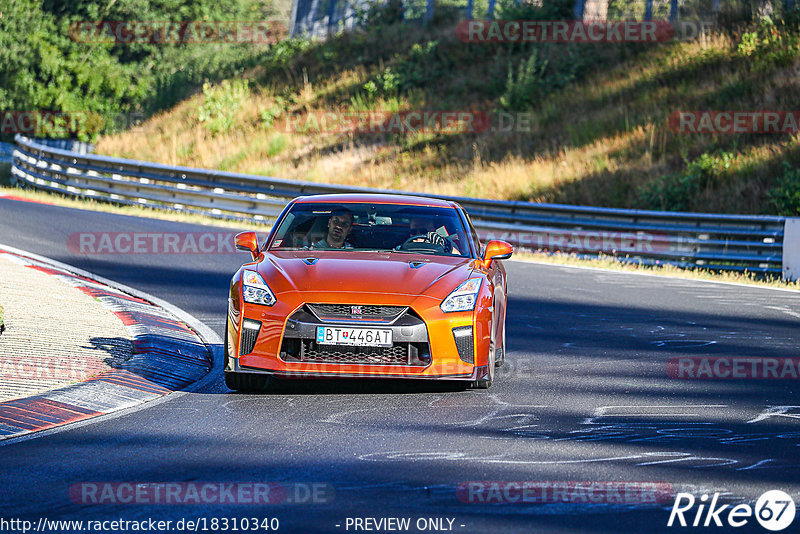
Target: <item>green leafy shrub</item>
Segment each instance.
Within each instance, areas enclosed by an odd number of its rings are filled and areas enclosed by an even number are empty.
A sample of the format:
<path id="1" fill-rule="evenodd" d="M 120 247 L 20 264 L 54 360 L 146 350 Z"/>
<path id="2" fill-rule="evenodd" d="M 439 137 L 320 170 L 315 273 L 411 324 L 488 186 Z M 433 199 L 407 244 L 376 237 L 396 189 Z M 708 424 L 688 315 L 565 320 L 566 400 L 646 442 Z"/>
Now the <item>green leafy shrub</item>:
<path id="1" fill-rule="evenodd" d="M 505 109 L 514 110 L 525 110 L 533 105 L 546 85 L 546 70 L 549 63 L 547 59 L 540 59 L 540 48 L 535 48 L 530 55 L 527 60 L 521 61 L 517 69 L 516 76 L 512 65 L 509 65 L 507 82 L 505 91 L 500 99 L 500 103 Z"/>
<path id="2" fill-rule="evenodd" d="M 549 0 L 542 2 L 540 6 L 533 2 L 521 2 L 517 0 L 502 0 L 497 4 L 496 20 L 568 20 L 574 18 L 573 12 L 574 4 L 574 0 Z"/>
<path id="3" fill-rule="evenodd" d="M 737 46 L 737 50 L 740 55 L 747 56 L 752 56 L 757 51 L 759 44 L 758 34 L 755 32 L 746 32 L 742 34 L 740 41 Z"/>
<path id="4" fill-rule="evenodd" d="M 234 116 L 241 106 L 243 101 L 249 96 L 249 86 L 247 80 L 235 80 L 231 83 L 226 79 L 220 86 L 213 86 L 207 82 L 203 85 L 204 100 L 198 109 L 198 119 L 211 134 L 215 135 L 227 132 L 233 125 Z"/>
<path id="5" fill-rule="evenodd" d="M 800 216 L 800 169 L 794 168 L 787 162 L 783 162 L 783 174 L 777 179 L 777 185 L 769 190 L 767 194 L 768 200 L 778 214 L 789 216 Z"/>
<path id="6" fill-rule="evenodd" d="M 280 96 L 277 96 L 273 104 L 270 108 L 265 109 L 260 112 L 261 126 L 266 129 L 271 128 L 275 120 L 283 116 L 283 115 L 289 108 L 292 102 Z"/>
<path id="7" fill-rule="evenodd" d="M 386 3 L 376 2 L 371 2 L 366 9 L 357 7 L 355 15 L 360 25 L 369 28 L 375 28 L 397 24 L 403 21 L 403 14 L 404 6 L 402 0 L 390 0 Z"/>
<path id="8" fill-rule="evenodd" d="M 737 51 L 741 56 L 750 58 L 754 60 L 753 65 L 758 70 L 765 70 L 773 66 L 784 66 L 791 65 L 800 55 L 800 33 L 794 24 L 781 21 L 778 25 L 768 17 L 764 17 L 759 23 L 755 30 L 743 33 L 737 45 Z"/>
<path id="9" fill-rule="evenodd" d="M 423 45 L 419 43 L 413 44 L 406 55 L 396 55 L 393 59 L 393 65 L 387 67 L 365 83 L 363 87 L 369 97 L 387 97 L 406 92 L 414 88 L 424 86 L 437 75 L 443 66 L 436 55 L 438 41 L 429 41 Z"/>
<path id="10" fill-rule="evenodd" d="M 363 87 L 370 97 L 396 95 L 401 84 L 400 78 L 391 67 L 386 67 L 383 71 L 377 74 L 373 79 L 366 82 Z"/>
<path id="11" fill-rule="evenodd" d="M 234 76 L 255 65 L 264 53 L 264 49 L 247 43 L 238 44 L 200 45 L 189 43 L 130 43 L 96 42 L 94 32 L 78 24 L 82 21 L 105 21 L 272 20 L 278 14 L 272 4 L 257 0 L 237 0 L 230 2 L 207 0 L 132 1 L 76 0 L 68 2 L 29 0 L 10 0 L 3 3 L 0 19 L 0 110 L 44 110 L 52 112 L 82 113 L 102 120 L 75 121 L 67 127 L 56 124 L 40 134 L 51 137 L 72 137 L 92 141 L 100 134 L 125 128 L 128 123 L 116 119 L 122 114 L 137 112 L 145 116 L 174 104 L 197 91 L 205 80 L 213 82 Z M 296 45 L 291 39 L 289 44 L 274 47 L 278 53 Z M 11 135 L 3 134 L 3 140 L 10 140 Z"/>
<path id="12" fill-rule="evenodd" d="M 293 38 L 280 41 L 271 46 L 266 54 L 261 60 L 261 64 L 268 69 L 283 69 L 288 67 L 294 59 L 311 49 L 313 45 L 312 41 L 302 38 Z"/>
<path id="13" fill-rule="evenodd" d="M 576 80 L 582 75 L 586 62 L 586 56 L 579 53 L 572 47 L 556 61 L 551 61 L 548 53 L 552 48 L 538 47 L 533 49 L 527 59 L 522 59 L 516 69 L 510 64 L 508 70 L 508 75 L 505 90 L 499 101 L 501 106 L 507 110 L 522 111 L 533 107 L 540 98 L 548 93 L 562 88 Z"/>
<path id="14" fill-rule="evenodd" d="M 726 152 L 721 152 L 714 154 L 704 153 L 696 159 L 690 162 L 684 172 L 663 176 L 642 189 L 640 193 L 640 204 L 647 208 L 669 211 L 685 211 L 690 208 L 692 200 L 704 190 L 719 180 L 730 169 L 734 159 L 734 154 Z"/>

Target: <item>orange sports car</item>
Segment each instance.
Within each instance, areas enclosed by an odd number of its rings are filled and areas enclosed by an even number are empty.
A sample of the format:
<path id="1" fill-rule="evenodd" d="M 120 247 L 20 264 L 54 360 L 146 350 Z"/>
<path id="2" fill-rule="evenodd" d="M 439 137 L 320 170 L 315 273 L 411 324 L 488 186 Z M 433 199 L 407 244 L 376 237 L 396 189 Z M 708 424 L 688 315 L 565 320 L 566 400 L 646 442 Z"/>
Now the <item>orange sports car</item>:
<path id="1" fill-rule="evenodd" d="M 262 246 L 252 231 L 236 235 L 236 247 L 251 252 L 253 261 L 243 265 L 234 276 L 230 286 L 225 353 L 225 382 L 233 390 L 257 390 L 264 387 L 269 377 L 417 378 L 466 381 L 476 388 L 488 388 L 505 357 L 506 273 L 501 261 L 512 256 L 512 245 L 494 240 L 482 246 L 467 213 L 458 203 L 410 196 L 367 194 L 341 194 L 300 197 L 288 203 Z"/>

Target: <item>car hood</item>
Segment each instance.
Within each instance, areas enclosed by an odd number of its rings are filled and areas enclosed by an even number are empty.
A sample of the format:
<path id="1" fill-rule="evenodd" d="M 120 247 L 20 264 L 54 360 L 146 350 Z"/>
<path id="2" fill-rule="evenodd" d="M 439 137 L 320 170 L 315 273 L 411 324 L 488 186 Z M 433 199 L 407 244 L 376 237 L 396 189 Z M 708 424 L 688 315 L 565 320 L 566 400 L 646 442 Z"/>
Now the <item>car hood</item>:
<path id="1" fill-rule="evenodd" d="M 458 257 L 447 257 L 413 254 L 337 251 L 305 251 L 267 252 L 258 265 L 258 270 L 276 294 L 286 291 L 368 293 L 410 295 L 427 295 L 442 299 L 461 282 L 469 278 L 473 271 L 474 259 Z"/>

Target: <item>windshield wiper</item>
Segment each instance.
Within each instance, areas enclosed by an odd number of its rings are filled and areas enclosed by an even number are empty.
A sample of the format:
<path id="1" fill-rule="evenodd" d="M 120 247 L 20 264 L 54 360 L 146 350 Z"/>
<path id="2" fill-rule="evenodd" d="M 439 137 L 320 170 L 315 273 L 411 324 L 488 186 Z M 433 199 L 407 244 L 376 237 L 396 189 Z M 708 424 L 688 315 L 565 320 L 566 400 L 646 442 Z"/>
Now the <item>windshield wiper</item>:
<path id="1" fill-rule="evenodd" d="M 433 255 L 440 256 L 442 255 L 431 251 L 427 251 L 417 250 L 418 251 L 402 250 L 392 249 L 392 251 L 391 252 L 403 254 L 412 254 L 429 255 Z"/>

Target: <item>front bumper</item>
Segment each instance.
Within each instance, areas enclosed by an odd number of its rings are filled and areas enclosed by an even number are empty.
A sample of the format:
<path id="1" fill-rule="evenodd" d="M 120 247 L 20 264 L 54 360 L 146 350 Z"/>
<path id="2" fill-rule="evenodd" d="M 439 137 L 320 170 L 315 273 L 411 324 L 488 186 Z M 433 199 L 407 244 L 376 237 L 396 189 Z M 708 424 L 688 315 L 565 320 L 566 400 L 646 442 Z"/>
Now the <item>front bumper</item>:
<path id="1" fill-rule="evenodd" d="M 283 371 L 240 366 L 238 358 L 231 358 L 224 371 L 229 372 L 275 376 L 279 378 L 315 378 L 346 379 L 350 378 L 383 379 L 410 379 L 474 381 L 487 375 L 487 366 L 474 367 L 470 373 L 446 375 L 400 373 L 394 374 L 390 372 L 368 372 L 350 373 L 342 371 L 327 370 Z"/>
<path id="2" fill-rule="evenodd" d="M 445 314 L 439 307 L 439 301 L 426 297 L 417 297 L 411 302 L 401 296 L 381 295 L 383 300 L 370 302 L 366 295 L 357 301 L 359 305 L 405 306 L 410 311 L 391 323 L 372 323 L 368 321 L 322 320 L 308 310 L 306 301 L 319 302 L 319 295 L 311 296 L 293 305 L 284 299 L 271 308 L 246 304 L 236 325 L 235 320 L 239 317 L 229 315 L 229 355 L 225 370 L 234 372 L 268 374 L 287 377 L 402 378 L 474 380 L 485 375 L 487 370 L 486 363 L 473 355 L 472 361 L 464 361 L 459 353 L 452 330 L 467 327 L 473 330 L 473 345 L 475 354 L 488 353 L 489 323 L 484 315 L 469 312 Z M 301 343 L 309 347 L 316 335 L 316 327 L 333 326 L 384 328 L 392 330 L 393 345 L 404 345 L 405 361 L 393 360 L 390 364 L 387 360 L 363 358 L 359 361 L 327 361 L 323 358 L 306 358 L 297 350 Z M 239 356 L 241 322 L 248 319 L 262 323 L 251 352 Z"/>
<path id="3" fill-rule="evenodd" d="M 287 321 L 279 357 L 283 362 L 294 363 L 300 362 L 427 367 L 431 362 L 430 346 L 427 330 L 424 322 L 407 309 L 398 308 L 399 315 L 394 321 L 379 323 L 361 320 L 356 322 L 334 318 L 323 320 L 313 314 L 308 306 L 304 306 L 290 317 Z M 368 328 L 392 331 L 392 347 L 363 347 L 340 345 L 320 345 L 317 341 L 317 332 L 319 327 L 328 327 L 344 330 L 355 328 Z"/>

